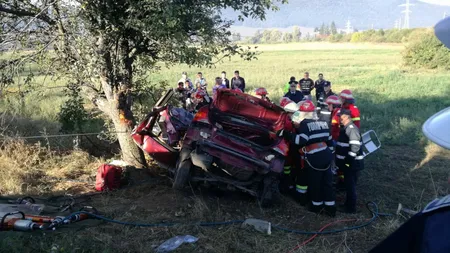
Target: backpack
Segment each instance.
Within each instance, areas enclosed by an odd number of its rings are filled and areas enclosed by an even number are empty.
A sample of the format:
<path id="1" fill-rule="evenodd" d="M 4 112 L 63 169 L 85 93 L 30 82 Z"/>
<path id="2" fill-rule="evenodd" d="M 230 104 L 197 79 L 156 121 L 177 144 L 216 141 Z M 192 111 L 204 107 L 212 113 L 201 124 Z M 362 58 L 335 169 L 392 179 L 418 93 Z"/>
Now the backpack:
<path id="1" fill-rule="evenodd" d="M 109 164 L 103 164 L 98 168 L 96 178 L 95 189 L 98 191 L 103 191 L 112 190 L 120 188 L 123 170 L 121 167 L 119 167 Z"/>

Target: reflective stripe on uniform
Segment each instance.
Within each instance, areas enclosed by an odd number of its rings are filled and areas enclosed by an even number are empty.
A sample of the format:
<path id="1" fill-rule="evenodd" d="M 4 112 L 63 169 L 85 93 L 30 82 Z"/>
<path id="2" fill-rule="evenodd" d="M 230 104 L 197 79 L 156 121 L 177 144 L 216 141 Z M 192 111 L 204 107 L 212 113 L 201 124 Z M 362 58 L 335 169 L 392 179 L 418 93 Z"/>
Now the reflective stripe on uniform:
<path id="1" fill-rule="evenodd" d="M 329 135 L 329 133 L 327 132 L 325 133 L 314 134 L 310 136 L 309 135 L 309 139 L 313 139 L 318 138 L 328 137 Z"/>
<path id="2" fill-rule="evenodd" d="M 349 151 L 348 154 L 349 155 L 353 157 L 356 157 L 357 155 L 357 154 L 351 151 Z"/>
<path id="3" fill-rule="evenodd" d="M 303 134 L 298 135 L 303 138 L 307 141 L 309 140 L 309 137 L 305 134 L 301 133 Z"/>
<path id="4" fill-rule="evenodd" d="M 340 155 L 336 155 L 337 160 L 338 159 L 342 159 L 341 160 L 345 159 L 345 156 Z"/>
<path id="5" fill-rule="evenodd" d="M 296 185 L 296 189 L 307 190 L 308 188 L 308 186 L 306 186 Z"/>
<path id="6" fill-rule="evenodd" d="M 291 167 L 290 166 L 286 166 L 285 168 L 284 166 L 284 174 L 290 174 L 291 170 L 290 169 Z"/>
<path id="7" fill-rule="evenodd" d="M 333 119 L 332 122 L 332 124 L 337 124 L 338 123 L 337 120 Z"/>
<path id="8" fill-rule="evenodd" d="M 310 150 L 309 152 L 305 152 L 308 154 L 313 154 L 327 149 L 329 147 L 325 146 L 317 149 Z"/>
<path id="9" fill-rule="evenodd" d="M 328 139 L 328 140 L 332 140 L 332 136 L 330 135 Z"/>
<path id="10" fill-rule="evenodd" d="M 349 144 L 347 143 L 340 142 L 336 142 L 337 147 L 338 146 L 345 147 L 349 147 Z"/>
<path id="11" fill-rule="evenodd" d="M 335 205 L 335 201 L 326 201 L 324 202 L 326 206 L 334 206 Z"/>
<path id="12" fill-rule="evenodd" d="M 354 117 L 356 118 L 352 118 L 352 121 L 360 121 L 360 117 Z"/>
<path id="13" fill-rule="evenodd" d="M 360 156 L 358 156 L 354 159 L 357 160 L 363 160 L 364 158 L 364 156 L 362 155 Z"/>
<path id="14" fill-rule="evenodd" d="M 312 204 L 315 206 L 319 206 L 323 204 L 323 202 L 318 202 L 312 201 Z"/>
<path id="15" fill-rule="evenodd" d="M 348 142 L 350 143 L 348 144 L 361 145 L 361 142 L 359 141 L 353 140 Z"/>
<path id="16" fill-rule="evenodd" d="M 322 111 L 319 113 L 327 115 L 331 115 L 331 112 L 323 111 Z"/>
<path id="17" fill-rule="evenodd" d="M 334 151 L 334 147 L 330 147 L 328 148 L 332 151 Z"/>

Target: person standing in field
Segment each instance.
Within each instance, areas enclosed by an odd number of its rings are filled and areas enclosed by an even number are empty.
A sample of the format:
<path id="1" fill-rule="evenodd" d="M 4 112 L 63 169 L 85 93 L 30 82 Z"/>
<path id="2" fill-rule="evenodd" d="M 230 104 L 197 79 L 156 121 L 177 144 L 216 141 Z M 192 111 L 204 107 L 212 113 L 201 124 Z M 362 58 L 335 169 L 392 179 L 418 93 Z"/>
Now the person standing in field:
<path id="1" fill-rule="evenodd" d="M 295 77 L 293 76 L 291 76 L 289 82 L 287 82 L 283 88 L 283 93 L 285 93 L 289 92 L 290 87 L 290 83 L 293 81 L 295 81 Z"/>
<path id="2" fill-rule="evenodd" d="M 310 78 L 309 77 L 309 72 L 305 72 L 304 74 L 304 78 L 302 78 L 299 82 L 300 89 L 304 96 L 305 95 L 310 95 L 312 90 L 314 89 L 314 81 Z"/>
<path id="3" fill-rule="evenodd" d="M 324 87 L 326 82 L 327 82 L 324 78 L 322 73 L 319 73 L 318 78 L 319 79 L 315 81 L 314 87 L 316 92 L 315 91 L 316 97 L 316 101 L 319 101 L 320 96 L 324 93 Z M 327 99 L 324 96 L 323 100 Z"/>
<path id="4" fill-rule="evenodd" d="M 240 74 L 238 70 L 237 69 L 234 73 L 234 76 L 231 81 L 231 88 L 233 89 L 237 88 L 241 90 L 243 92 L 245 92 L 245 80 L 244 78 L 240 76 Z"/>
<path id="5" fill-rule="evenodd" d="M 189 86 L 188 90 L 192 90 L 194 88 L 193 84 L 190 79 L 189 79 L 186 71 L 183 71 L 182 74 L 181 79 L 177 82 L 182 82 L 184 84 L 187 82 L 189 82 Z M 186 86 L 185 89 L 187 89 Z"/>
<path id="6" fill-rule="evenodd" d="M 331 89 L 331 82 L 329 81 L 325 81 L 322 88 L 323 88 L 323 92 L 319 93 L 319 97 L 317 99 L 317 103 L 320 110 L 325 110 L 328 108 L 328 104 L 324 101 L 326 101 L 328 97 L 336 95 Z M 317 92 L 317 89 L 316 90 Z"/>
<path id="7" fill-rule="evenodd" d="M 294 79 L 289 82 L 290 87 L 289 91 L 283 96 L 288 98 L 297 104 L 298 103 L 303 100 L 303 96 L 302 92 L 298 91 L 297 88 L 298 82 Z"/>
<path id="8" fill-rule="evenodd" d="M 344 172 L 344 181 L 346 193 L 346 200 L 344 206 L 344 211 L 348 213 L 356 213 L 356 202 L 357 198 L 356 189 L 356 185 L 360 171 L 364 168 L 364 156 L 362 150 L 362 137 L 359 129 L 352 121 L 351 111 L 347 109 L 341 109 L 339 113 L 340 125 L 341 125 L 340 132 L 336 146 L 336 164 L 340 171 Z"/>
<path id="9" fill-rule="evenodd" d="M 224 71 L 222 71 L 221 75 L 222 85 L 226 85 L 224 86 L 228 89 L 230 89 L 230 83 L 229 79 L 226 78 L 226 72 Z"/>
<path id="10" fill-rule="evenodd" d="M 215 82 L 215 84 L 212 89 L 213 93 L 213 97 L 215 97 L 216 94 L 219 89 L 223 89 L 227 86 L 222 83 L 222 79 L 220 77 L 216 77 Z"/>
<path id="11" fill-rule="evenodd" d="M 206 80 L 203 76 L 202 72 L 198 72 L 197 74 L 197 78 L 195 82 L 196 88 L 199 89 L 199 88 L 203 90 L 206 90 L 207 85 L 207 81 Z"/>
<path id="12" fill-rule="evenodd" d="M 355 105 L 355 99 L 353 95 L 351 90 L 346 89 L 341 92 L 339 96 L 342 104 L 342 109 L 346 109 L 350 111 L 351 113 L 351 118 L 354 124 L 359 128 L 360 128 L 360 113 L 359 109 Z"/>

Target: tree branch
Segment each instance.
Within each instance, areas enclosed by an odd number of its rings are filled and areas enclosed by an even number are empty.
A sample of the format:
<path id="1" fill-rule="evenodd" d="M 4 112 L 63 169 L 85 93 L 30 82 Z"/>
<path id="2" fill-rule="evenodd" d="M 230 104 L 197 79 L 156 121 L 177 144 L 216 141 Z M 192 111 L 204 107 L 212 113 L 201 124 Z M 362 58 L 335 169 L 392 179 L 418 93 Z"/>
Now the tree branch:
<path id="1" fill-rule="evenodd" d="M 107 114 L 111 113 L 110 112 L 110 107 L 108 106 L 108 102 L 105 98 L 101 97 L 99 91 L 95 88 L 92 86 L 86 84 L 81 86 L 81 90 L 86 97 L 93 102 L 93 104 L 97 106 L 101 111 Z"/>
<path id="2" fill-rule="evenodd" d="M 45 22 L 50 25 L 54 25 L 57 23 L 56 22 L 43 12 L 34 12 L 26 10 L 18 9 L 11 9 L 6 7 L 2 5 L 0 5 L 0 12 L 6 13 L 14 15 L 21 17 L 35 17 Z"/>

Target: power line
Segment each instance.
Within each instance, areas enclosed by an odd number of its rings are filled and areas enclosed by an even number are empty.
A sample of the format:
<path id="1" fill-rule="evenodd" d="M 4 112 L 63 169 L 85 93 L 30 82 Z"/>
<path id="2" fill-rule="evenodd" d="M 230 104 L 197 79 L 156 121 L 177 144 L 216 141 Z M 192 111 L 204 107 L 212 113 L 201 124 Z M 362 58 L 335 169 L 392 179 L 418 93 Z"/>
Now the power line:
<path id="1" fill-rule="evenodd" d="M 406 0 L 406 3 L 404 4 L 398 5 L 401 7 L 406 7 L 404 8 L 406 9 L 401 12 L 405 14 L 403 29 L 409 29 L 410 27 L 410 14 L 413 12 L 410 9 L 410 7 L 416 5 L 410 3 L 410 0 Z"/>
<path id="2" fill-rule="evenodd" d="M 353 30 L 351 25 L 350 18 L 348 18 L 346 25 L 346 33 L 348 34 L 352 33 Z"/>

